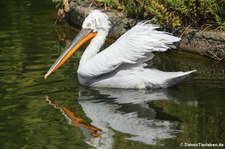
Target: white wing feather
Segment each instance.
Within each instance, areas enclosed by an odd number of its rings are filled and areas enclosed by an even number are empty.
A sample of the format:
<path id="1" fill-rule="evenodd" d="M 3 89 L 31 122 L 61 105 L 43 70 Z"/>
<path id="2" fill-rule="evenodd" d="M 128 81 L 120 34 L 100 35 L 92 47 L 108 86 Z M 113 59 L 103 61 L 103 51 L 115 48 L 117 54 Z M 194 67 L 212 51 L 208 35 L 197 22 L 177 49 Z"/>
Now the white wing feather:
<path id="1" fill-rule="evenodd" d="M 107 48 L 93 57 L 80 67 L 79 66 L 78 72 L 79 76 L 86 79 L 90 79 L 106 73 L 110 72 L 114 70 L 119 66 L 126 63 L 135 64 L 142 59 L 149 59 L 149 56 L 153 58 L 153 54 L 150 52 L 159 51 L 165 51 L 173 46 L 173 42 L 177 42 L 181 39 L 173 36 L 166 32 L 154 30 L 159 27 L 158 26 L 150 24 L 143 23 L 139 23 L 120 37 L 117 41 Z"/>

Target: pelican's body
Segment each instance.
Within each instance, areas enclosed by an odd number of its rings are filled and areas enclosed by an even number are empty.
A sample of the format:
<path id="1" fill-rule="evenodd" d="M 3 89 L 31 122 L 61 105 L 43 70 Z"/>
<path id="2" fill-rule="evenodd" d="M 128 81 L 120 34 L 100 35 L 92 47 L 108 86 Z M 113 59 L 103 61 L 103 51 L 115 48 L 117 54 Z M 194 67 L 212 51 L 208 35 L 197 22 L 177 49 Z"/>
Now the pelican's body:
<path id="1" fill-rule="evenodd" d="M 185 72 L 163 72 L 156 69 L 145 68 L 145 62 L 152 59 L 154 56 L 151 52 L 164 51 L 172 47 L 174 42 L 178 42 L 180 38 L 175 37 L 165 32 L 155 30 L 159 26 L 143 23 L 139 23 L 123 35 L 114 43 L 106 49 L 100 52 L 99 52 L 108 34 L 110 27 L 108 16 L 97 10 L 93 10 L 85 20 L 82 26 L 82 30 L 81 31 L 68 48 L 57 60 L 53 65 L 45 76 L 46 77 L 56 70 L 59 67 L 85 42 L 90 39 L 92 39 L 89 45 L 84 52 L 81 58 L 78 70 L 77 72 L 80 83 L 85 86 L 111 88 L 130 88 L 135 89 L 158 88 L 166 88 L 176 84 L 176 83 L 184 78 L 189 74 L 196 70 Z"/>

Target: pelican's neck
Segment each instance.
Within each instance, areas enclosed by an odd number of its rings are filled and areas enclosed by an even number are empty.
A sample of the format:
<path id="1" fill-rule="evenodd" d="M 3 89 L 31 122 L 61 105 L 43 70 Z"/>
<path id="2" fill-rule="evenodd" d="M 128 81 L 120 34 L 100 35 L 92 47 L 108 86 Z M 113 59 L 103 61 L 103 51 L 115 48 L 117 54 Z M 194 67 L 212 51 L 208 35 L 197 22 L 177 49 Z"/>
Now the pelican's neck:
<path id="1" fill-rule="evenodd" d="M 107 35 L 108 35 L 108 31 L 103 30 L 99 30 L 101 31 L 98 31 L 97 35 L 93 38 L 88 46 L 85 50 L 81 58 L 79 66 L 80 66 L 85 63 L 90 59 L 97 54 L 104 43 Z"/>

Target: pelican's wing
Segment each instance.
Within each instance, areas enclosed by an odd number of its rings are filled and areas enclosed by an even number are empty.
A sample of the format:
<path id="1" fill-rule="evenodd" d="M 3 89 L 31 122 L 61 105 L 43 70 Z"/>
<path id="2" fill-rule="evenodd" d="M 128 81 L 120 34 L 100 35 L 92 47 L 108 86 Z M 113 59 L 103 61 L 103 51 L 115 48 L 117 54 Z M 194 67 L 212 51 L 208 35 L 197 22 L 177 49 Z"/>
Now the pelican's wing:
<path id="1" fill-rule="evenodd" d="M 165 51 L 173 46 L 173 42 L 179 42 L 180 38 L 175 37 L 166 32 L 154 30 L 159 27 L 158 26 L 150 24 L 143 23 L 139 23 L 123 35 L 114 43 L 106 49 L 101 52 L 89 60 L 78 69 L 78 73 L 81 77 L 90 79 L 95 77 L 112 71 L 122 64 L 128 63 L 129 64 L 136 64 L 142 62 L 146 59 L 150 59 L 153 58 L 153 54 L 150 52 L 159 51 Z"/>

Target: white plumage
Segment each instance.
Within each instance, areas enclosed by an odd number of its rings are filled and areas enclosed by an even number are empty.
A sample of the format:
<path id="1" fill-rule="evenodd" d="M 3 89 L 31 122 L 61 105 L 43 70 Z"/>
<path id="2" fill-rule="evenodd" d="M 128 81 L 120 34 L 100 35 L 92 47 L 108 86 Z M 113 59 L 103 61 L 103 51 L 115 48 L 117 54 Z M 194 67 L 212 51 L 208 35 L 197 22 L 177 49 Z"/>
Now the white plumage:
<path id="1" fill-rule="evenodd" d="M 107 48 L 99 53 L 100 48 L 104 42 L 105 38 L 108 34 L 109 27 L 106 24 L 106 28 L 98 24 L 95 25 L 97 32 L 97 36 L 92 40 L 90 44 L 85 51 L 83 56 L 82 56 L 78 71 L 78 76 L 81 84 L 86 86 L 97 87 L 124 88 L 133 88 L 137 89 L 154 88 L 165 88 L 174 85 L 179 81 L 189 74 L 194 71 L 184 72 L 164 72 L 154 69 L 143 68 L 147 65 L 143 63 L 148 60 L 151 60 L 154 56 L 151 52 L 160 51 L 165 51 L 171 47 L 169 46 L 173 46 L 173 42 L 178 42 L 180 38 L 175 37 L 165 32 L 154 30 L 159 27 L 156 25 L 148 24 L 141 22 L 143 23 L 139 23 L 119 38 L 117 41 Z M 86 23 L 90 19 L 95 20 L 93 19 L 102 20 L 95 23 L 100 23 L 107 24 L 106 21 L 109 23 L 107 16 L 101 12 L 97 10 L 95 10 L 88 16 L 84 22 L 83 27 L 86 27 Z M 96 55 L 92 55 L 88 53 L 96 53 Z"/>
<path id="2" fill-rule="evenodd" d="M 93 10 L 88 16 L 83 23 L 81 32 L 77 36 L 68 48 L 56 61 L 45 76 L 45 78 L 53 72 L 65 62 L 83 43 L 92 38 L 93 38 L 83 54 L 81 58 L 78 70 L 78 76 L 80 83 L 85 86 L 111 88 L 130 88 L 135 89 L 158 88 L 166 88 L 176 84 L 179 81 L 185 78 L 189 74 L 196 70 L 185 72 L 164 72 L 154 69 L 145 68 L 145 62 L 151 60 L 154 56 L 153 52 L 158 52 L 165 51 L 170 48 L 175 46 L 172 43 L 180 41 L 180 38 L 173 36 L 166 32 L 155 30 L 159 27 L 157 25 L 149 24 L 143 22 L 139 23 L 123 35 L 114 43 L 103 51 L 99 52 L 108 34 L 110 27 L 110 23 L 107 15 L 98 10 Z"/>
<path id="3" fill-rule="evenodd" d="M 106 73 L 110 72 L 114 70 L 119 66 L 123 64 L 137 64 L 138 60 L 144 59 L 149 59 L 149 57 L 153 58 L 153 54 L 150 52 L 159 51 L 166 51 L 172 43 L 180 40 L 179 38 L 169 35 L 164 32 L 154 30 L 159 27 L 149 24 L 139 23 L 130 30 L 123 35 L 114 43 L 109 47 L 98 54 L 92 57 L 83 64 L 81 66 L 78 71 L 79 75 L 85 78 L 92 78 L 100 75 Z M 92 42 L 89 47 L 93 50 L 93 47 L 97 44 Z"/>

